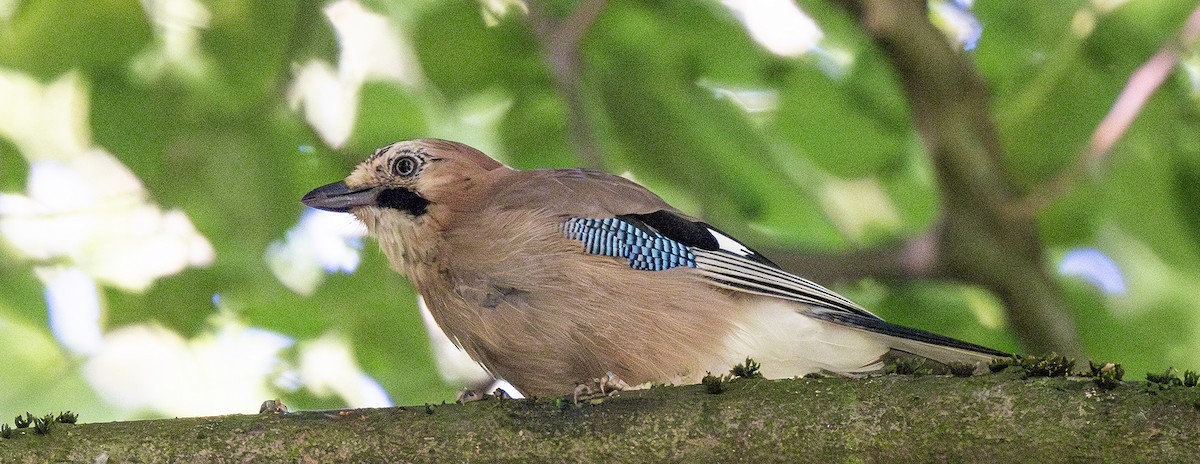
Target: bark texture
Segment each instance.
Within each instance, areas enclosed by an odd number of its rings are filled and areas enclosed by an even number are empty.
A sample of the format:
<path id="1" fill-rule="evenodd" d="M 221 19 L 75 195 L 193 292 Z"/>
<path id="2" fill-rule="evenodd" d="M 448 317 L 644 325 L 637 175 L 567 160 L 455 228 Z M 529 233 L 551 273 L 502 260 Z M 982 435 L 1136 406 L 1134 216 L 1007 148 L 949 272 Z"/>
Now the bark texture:
<path id="1" fill-rule="evenodd" d="M 1200 450 L 1200 411 L 1195 407 L 1200 389 L 1127 382 L 1112 390 L 1101 390 L 1087 378 L 1025 378 L 1017 371 L 969 378 L 891 375 L 864 379 L 833 378 L 777 380 L 746 379 L 729 382 L 723 394 L 709 394 L 703 386 L 668 387 L 629 392 L 576 406 L 569 399 L 487 400 L 473 403 L 377 409 L 301 412 L 282 415 L 243 415 L 71 425 L 59 424 L 46 436 L 25 429 L 0 442 L 0 462 L 769 462 L 1084 462 L 1088 461 L 1191 462 Z"/>

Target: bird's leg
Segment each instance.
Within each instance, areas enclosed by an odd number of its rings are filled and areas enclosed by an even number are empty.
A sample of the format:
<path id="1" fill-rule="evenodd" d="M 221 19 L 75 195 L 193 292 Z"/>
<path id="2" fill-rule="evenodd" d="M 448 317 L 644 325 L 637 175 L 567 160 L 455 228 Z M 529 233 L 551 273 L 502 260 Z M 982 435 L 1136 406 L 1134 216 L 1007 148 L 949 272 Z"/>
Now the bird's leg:
<path id="1" fill-rule="evenodd" d="M 630 386 L 612 372 L 607 372 L 606 375 L 598 379 L 601 393 L 606 395 L 610 395 L 625 390 L 630 389 Z"/>

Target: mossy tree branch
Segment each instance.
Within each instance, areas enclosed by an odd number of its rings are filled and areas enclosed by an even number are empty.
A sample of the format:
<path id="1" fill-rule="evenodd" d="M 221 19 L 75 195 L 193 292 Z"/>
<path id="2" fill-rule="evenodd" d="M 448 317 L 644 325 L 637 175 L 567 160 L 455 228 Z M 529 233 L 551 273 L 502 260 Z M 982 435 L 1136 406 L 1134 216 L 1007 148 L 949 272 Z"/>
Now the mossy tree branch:
<path id="1" fill-rule="evenodd" d="M 73 425 L 58 424 L 45 436 L 28 430 L 0 441 L 0 462 L 15 462 L 112 462 L 538 462 L 561 461 L 644 462 L 688 461 L 707 462 L 838 462 L 852 459 L 893 462 L 1025 462 L 1044 459 L 1070 462 L 1134 460 L 1150 462 L 1185 462 L 1194 460 L 1200 438 L 1200 413 L 1195 407 L 1199 389 L 1128 382 L 1106 391 L 1087 378 L 1025 378 L 1013 368 L 1000 374 L 966 378 L 892 375 L 861 379 L 833 378 L 777 380 L 743 379 L 727 383 L 722 394 L 710 394 L 700 385 L 625 392 L 597 403 L 571 404 L 570 400 L 487 400 L 463 405 L 304 412 L 281 415 L 245 415 Z"/>

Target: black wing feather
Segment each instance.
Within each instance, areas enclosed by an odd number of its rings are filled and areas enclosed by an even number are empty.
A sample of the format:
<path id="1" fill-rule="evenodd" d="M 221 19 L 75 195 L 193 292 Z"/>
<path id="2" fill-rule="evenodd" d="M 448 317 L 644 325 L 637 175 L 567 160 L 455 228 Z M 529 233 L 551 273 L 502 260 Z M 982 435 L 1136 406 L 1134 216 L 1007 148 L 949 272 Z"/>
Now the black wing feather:
<path id="1" fill-rule="evenodd" d="M 816 311 L 809 314 L 811 317 L 843 325 L 862 329 L 877 333 L 924 343 L 969 351 L 1001 357 L 1011 356 L 1010 354 L 982 346 L 921 330 L 890 323 L 878 318 L 862 316 L 858 314 L 836 311 Z"/>
<path id="2" fill-rule="evenodd" d="M 672 211 L 660 210 L 652 213 L 642 214 L 624 214 L 617 217 L 640 228 L 648 228 L 661 234 L 670 239 L 690 247 L 710 251 L 723 251 L 713 232 L 729 237 L 729 235 L 710 225 L 701 221 L 692 220 Z M 741 256 L 756 262 L 779 268 L 776 264 L 739 241 L 738 243 L 749 252 Z"/>

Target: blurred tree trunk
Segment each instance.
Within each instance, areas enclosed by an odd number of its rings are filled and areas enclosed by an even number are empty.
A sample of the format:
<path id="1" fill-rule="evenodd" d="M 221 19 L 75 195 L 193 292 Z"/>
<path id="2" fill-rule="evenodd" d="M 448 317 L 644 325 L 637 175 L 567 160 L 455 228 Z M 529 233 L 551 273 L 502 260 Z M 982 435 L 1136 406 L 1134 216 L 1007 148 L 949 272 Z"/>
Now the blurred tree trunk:
<path id="1" fill-rule="evenodd" d="M 933 275 L 969 282 L 993 290 L 1005 303 L 1010 324 L 1028 352 L 1041 353 L 1055 351 L 1084 359 L 1084 352 L 1072 317 L 1068 313 L 1059 287 L 1046 268 L 1042 245 L 1032 216 L 1013 214 L 1010 207 L 1021 199 L 1004 169 L 1001 143 L 990 112 L 988 89 L 968 56 L 952 48 L 946 36 L 930 23 L 925 0 L 835 0 L 857 18 L 896 70 L 919 133 L 933 162 L 941 196 L 942 216 L 931 261 Z"/>
<path id="2" fill-rule="evenodd" d="M 468 404 L 192 418 L 71 425 L 58 424 L 47 436 L 26 430 L 10 439 L 0 439 L 0 462 L 530 462 L 672 462 L 683 461 L 706 462 L 973 462 L 1094 461 L 1193 462 L 1200 442 L 1200 414 L 1196 410 L 1197 388 L 1174 387 L 1163 389 L 1130 382 L 1105 392 L 1083 378 L 1021 378 L 1021 374 L 1007 372 L 970 378 L 891 376 L 857 379 L 735 380 L 721 394 L 709 394 L 702 385 L 625 392 L 601 401 L 572 405 L 571 400 L 486 400 Z"/>

